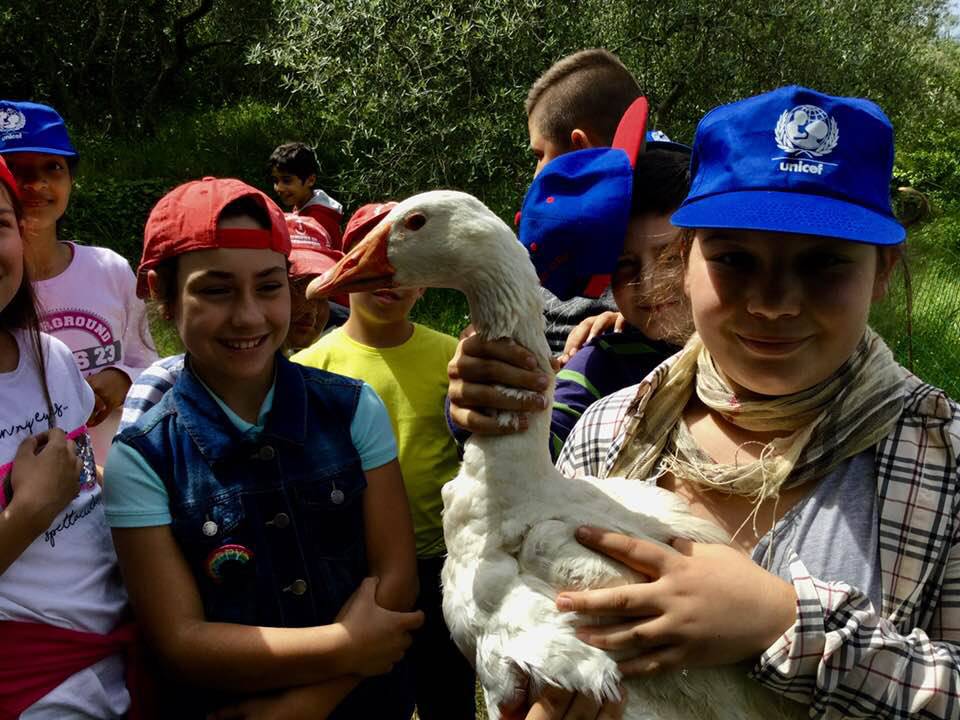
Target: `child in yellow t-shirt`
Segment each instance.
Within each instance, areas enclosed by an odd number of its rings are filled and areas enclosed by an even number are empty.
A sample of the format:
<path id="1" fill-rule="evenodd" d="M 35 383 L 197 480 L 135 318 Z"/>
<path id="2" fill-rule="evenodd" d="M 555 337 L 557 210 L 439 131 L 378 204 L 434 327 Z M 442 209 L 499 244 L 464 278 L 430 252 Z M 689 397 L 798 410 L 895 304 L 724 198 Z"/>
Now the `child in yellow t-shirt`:
<path id="1" fill-rule="evenodd" d="M 447 366 L 457 347 L 457 339 L 409 321 L 409 312 L 423 293 L 423 287 L 351 293 L 348 322 L 291 358 L 295 362 L 364 380 L 376 390 L 389 412 L 398 447 L 399 460 L 414 522 L 420 591 L 418 606 L 427 617 L 409 652 L 416 677 L 416 702 L 420 720 L 474 720 L 474 672 L 455 646 L 442 616 L 440 574 L 445 554 L 441 516 L 442 504 L 440 488 L 457 474 L 459 463 L 457 448 L 447 429 L 443 406 L 448 387 Z M 387 215 L 396 203 L 363 205 L 350 220 L 342 239 L 347 252 Z"/>

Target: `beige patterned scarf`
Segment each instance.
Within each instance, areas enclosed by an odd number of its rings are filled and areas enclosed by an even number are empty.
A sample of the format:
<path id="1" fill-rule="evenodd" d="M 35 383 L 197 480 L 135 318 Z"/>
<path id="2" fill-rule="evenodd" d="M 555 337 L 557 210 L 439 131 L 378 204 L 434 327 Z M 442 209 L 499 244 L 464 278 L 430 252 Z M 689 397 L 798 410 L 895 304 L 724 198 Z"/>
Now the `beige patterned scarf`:
<path id="1" fill-rule="evenodd" d="M 863 339 L 851 357 L 832 376 L 810 388 L 788 396 L 740 400 L 717 369 L 698 335 L 693 336 L 672 364 L 663 381 L 647 397 L 610 474 L 643 478 L 665 471 L 712 489 L 751 498 L 757 508 L 764 500 L 777 497 L 781 489 L 794 487 L 826 475 L 846 459 L 876 444 L 890 432 L 902 409 L 904 373 L 881 338 L 868 327 Z M 681 415 L 694 390 L 703 404 L 740 428 L 759 431 L 790 431 L 788 435 L 766 442 L 757 460 L 731 465 L 715 463 L 697 445 Z"/>

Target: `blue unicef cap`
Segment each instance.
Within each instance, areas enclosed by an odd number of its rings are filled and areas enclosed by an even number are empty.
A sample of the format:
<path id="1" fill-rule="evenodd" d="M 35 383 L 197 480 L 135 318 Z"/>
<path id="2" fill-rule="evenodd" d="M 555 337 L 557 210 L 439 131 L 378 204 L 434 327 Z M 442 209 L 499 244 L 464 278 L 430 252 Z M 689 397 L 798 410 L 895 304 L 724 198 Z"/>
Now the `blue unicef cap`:
<path id="1" fill-rule="evenodd" d="M 519 220 L 519 240 L 525 246 L 536 269 L 542 286 L 562 300 L 576 296 L 599 297 L 609 284 L 611 273 L 622 250 L 630 215 L 633 180 L 633 164 L 643 145 L 648 106 L 645 98 L 639 98 L 625 113 L 611 147 L 586 149 L 563 154 L 549 162 L 534 179 L 524 199 Z"/>
<path id="2" fill-rule="evenodd" d="M 696 132 L 691 163 L 692 186 L 686 200 L 670 219 L 674 226 L 696 228 L 734 228 L 825 236 L 878 245 L 892 245 L 902 242 L 906 232 L 893 215 L 889 194 L 894 150 L 892 125 L 878 105 L 866 99 L 832 96 L 799 86 L 790 86 L 713 109 L 701 120 Z"/>
<path id="3" fill-rule="evenodd" d="M 23 152 L 33 152 L 74 157 L 78 155 L 69 138 L 63 119 L 52 107 L 37 103 L 0 100 L 0 154 Z"/>

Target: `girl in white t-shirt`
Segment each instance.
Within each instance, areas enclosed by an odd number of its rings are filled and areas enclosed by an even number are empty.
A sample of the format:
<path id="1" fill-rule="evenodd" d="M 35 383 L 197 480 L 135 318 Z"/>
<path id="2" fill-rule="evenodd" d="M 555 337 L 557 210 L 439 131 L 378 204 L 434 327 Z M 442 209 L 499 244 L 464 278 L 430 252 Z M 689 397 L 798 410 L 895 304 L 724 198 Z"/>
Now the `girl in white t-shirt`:
<path id="1" fill-rule="evenodd" d="M 130 643 L 130 629 L 120 625 L 127 603 L 105 517 L 86 422 L 94 407 L 94 393 L 82 377 L 66 345 L 41 333 L 24 259 L 24 243 L 20 232 L 21 206 L 12 175 L 0 157 L 0 717 L 26 720 L 120 718 L 129 710 L 130 700 L 125 683 L 122 651 Z"/>
<path id="2" fill-rule="evenodd" d="M 53 108 L 35 103 L 0 101 L 0 112 L 21 126 L 18 131 L 0 133 L 0 150 L 19 186 L 23 199 L 27 261 L 41 313 L 40 329 L 65 343 L 74 355 L 75 361 L 94 392 L 95 406 L 88 420 L 96 461 L 102 466 L 120 420 L 122 402 L 130 385 L 157 357 L 146 320 L 145 304 L 135 296 L 135 279 L 126 259 L 110 249 L 61 241 L 57 230 L 69 203 L 78 155 L 70 140 L 63 120 Z"/>

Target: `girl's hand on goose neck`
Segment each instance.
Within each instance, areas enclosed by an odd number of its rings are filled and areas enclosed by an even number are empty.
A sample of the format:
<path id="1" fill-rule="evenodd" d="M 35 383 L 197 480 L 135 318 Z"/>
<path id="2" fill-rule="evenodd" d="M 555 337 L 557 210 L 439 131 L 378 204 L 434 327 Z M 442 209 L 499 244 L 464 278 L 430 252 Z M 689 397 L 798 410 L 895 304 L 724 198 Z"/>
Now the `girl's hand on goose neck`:
<path id="1" fill-rule="evenodd" d="M 651 582 L 598 590 L 561 593 L 557 599 L 558 609 L 597 616 L 614 616 L 628 620 L 609 625 L 580 627 L 576 633 L 581 640 L 599 648 L 619 651 L 627 657 L 619 663 L 625 675 L 645 675 L 667 670 L 725 665 L 756 658 L 795 623 L 797 598 L 792 585 L 757 566 L 747 555 L 726 545 L 697 543 L 682 539 L 673 541 L 674 552 L 649 542 L 594 528 L 579 528 L 576 537 L 583 544 L 621 562 L 649 577 Z"/>
<path id="2" fill-rule="evenodd" d="M 550 383 L 546 374 L 537 369 L 537 363 L 533 354 L 511 340 L 484 340 L 478 335 L 465 333 L 452 360 L 448 365 L 450 412 L 452 420 L 462 428 L 478 434 L 495 435 L 515 432 L 514 428 L 502 426 L 491 415 L 492 409 L 520 412 L 546 409 L 546 398 L 543 394 L 527 397 L 508 396 L 493 386 L 502 385 L 542 393 Z M 523 422 L 525 417 L 521 415 L 521 430 L 525 429 Z"/>

